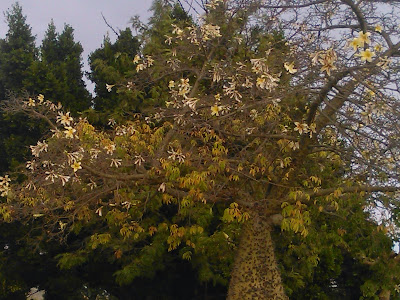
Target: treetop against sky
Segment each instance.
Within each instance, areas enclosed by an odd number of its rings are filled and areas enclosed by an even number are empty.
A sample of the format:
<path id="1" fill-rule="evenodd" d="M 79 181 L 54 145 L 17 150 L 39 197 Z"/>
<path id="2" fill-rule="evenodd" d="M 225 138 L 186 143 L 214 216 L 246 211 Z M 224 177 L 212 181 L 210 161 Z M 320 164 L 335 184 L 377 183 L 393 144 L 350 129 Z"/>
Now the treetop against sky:
<path id="1" fill-rule="evenodd" d="M 83 57 L 84 69 L 88 72 L 87 58 L 89 54 L 101 46 L 104 36 L 108 33 L 112 41 L 116 39 L 115 35 L 103 20 L 102 13 L 110 25 L 117 30 L 122 30 L 130 26 L 129 20 L 138 14 L 142 20 L 146 20 L 150 15 L 149 11 L 152 1 L 137 1 L 120 0 L 112 2 L 106 0 L 94 1 L 96 0 L 80 1 L 76 0 L 70 1 L 54 0 L 32 1 L 22 0 L 18 1 L 12 0 L 2 0 L 0 11 L 4 12 L 17 2 L 22 6 L 24 14 L 27 16 L 27 22 L 32 28 L 32 32 L 36 37 L 38 45 L 43 38 L 49 24 L 52 19 L 58 30 L 62 30 L 65 24 L 69 24 L 74 28 L 76 40 L 80 42 L 84 49 Z M 0 26 L 0 38 L 4 38 L 7 31 L 7 26 Z M 4 24 L 6 21 L 1 13 L 0 22 Z M 93 89 L 92 85 L 87 81 L 90 90 Z"/>

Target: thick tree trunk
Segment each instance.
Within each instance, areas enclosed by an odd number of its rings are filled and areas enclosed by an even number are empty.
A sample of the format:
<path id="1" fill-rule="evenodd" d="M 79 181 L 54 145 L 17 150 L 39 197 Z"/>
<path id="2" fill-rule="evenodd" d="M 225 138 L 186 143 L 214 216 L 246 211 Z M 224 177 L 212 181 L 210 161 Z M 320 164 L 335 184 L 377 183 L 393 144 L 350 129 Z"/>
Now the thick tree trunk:
<path id="1" fill-rule="evenodd" d="M 390 300 L 390 298 L 391 292 L 388 290 L 384 290 L 380 293 L 379 298 L 379 300 Z"/>
<path id="2" fill-rule="evenodd" d="M 284 292 L 283 287 L 274 252 L 274 247 L 271 235 L 271 226 L 266 218 L 255 213 L 247 223 L 243 225 L 239 246 L 235 257 L 235 261 L 231 276 L 231 279 L 228 291 L 228 300 L 240 300 L 249 299 L 268 300 L 273 299 L 277 300 L 288 299 Z"/>

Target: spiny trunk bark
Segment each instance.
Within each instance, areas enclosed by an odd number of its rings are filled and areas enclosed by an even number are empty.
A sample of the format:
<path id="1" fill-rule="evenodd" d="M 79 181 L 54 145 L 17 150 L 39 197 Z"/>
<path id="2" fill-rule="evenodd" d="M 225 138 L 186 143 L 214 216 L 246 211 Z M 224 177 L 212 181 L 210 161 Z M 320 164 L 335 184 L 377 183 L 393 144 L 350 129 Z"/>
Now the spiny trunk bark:
<path id="1" fill-rule="evenodd" d="M 274 247 L 271 235 L 271 226 L 266 218 L 255 212 L 249 221 L 244 224 L 242 231 L 238 249 L 236 253 L 234 265 L 229 286 L 227 300 L 242 300 L 247 299 L 270 300 L 286 300 L 289 298 L 285 295 L 274 252 Z"/>
<path id="2" fill-rule="evenodd" d="M 380 293 L 379 298 L 379 300 L 390 300 L 390 298 L 391 292 L 388 290 L 384 290 Z"/>

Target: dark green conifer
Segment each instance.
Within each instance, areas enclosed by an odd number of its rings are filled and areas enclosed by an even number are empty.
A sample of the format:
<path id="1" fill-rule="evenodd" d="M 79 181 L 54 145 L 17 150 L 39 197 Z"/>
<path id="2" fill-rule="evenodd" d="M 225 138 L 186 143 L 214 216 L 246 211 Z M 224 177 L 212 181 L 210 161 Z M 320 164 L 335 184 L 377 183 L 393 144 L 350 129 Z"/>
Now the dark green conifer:
<path id="1" fill-rule="evenodd" d="M 0 99 L 5 99 L 7 92 L 11 91 L 19 93 L 24 87 L 23 82 L 26 77 L 26 70 L 36 58 L 37 50 L 35 46 L 35 37 L 32 35 L 31 28 L 26 22 L 26 16 L 23 15 L 22 8 L 17 1 L 11 9 L 7 10 L 5 14 L 6 19 L 9 28 L 5 38 L 0 40 Z"/>
<path id="2" fill-rule="evenodd" d="M 63 31 L 60 35 L 56 32 L 56 28 L 53 21 L 51 20 L 40 48 L 40 60 L 35 61 L 30 67 L 28 76 L 24 82 L 27 89 L 31 92 L 44 94 L 46 98 L 56 101 L 60 101 L 63 105 L 67 109 L 75 113 L 83 111 L 89 108 L 91 104 L 91 98 L 83 80 L 83 75 L 81 57 L 83 49 L 79 42 L 75 42 L 73 32 L 73 28 L 66 24 Z"/>
<path id="3" fill-rule="evenodd" d="M 131 29 L 127 28 L 125 30 L 121 30 L 117 39 L 113 44 L 107 35 L 104 39 L 103 45 L 92 53 L 89 58 L 89 63 L 91 70 L 89 77 L 95 84 L 95 89 L 96 96 L 94 100 L 95 109 L 101 111 L 112 110 L 118 107 L 124 99 L 114 91 L 109 92 L 106 88 L 106 84 L 112 84 L 116 82 L 124 82 L 132 73 L 134 69 L 134 65 L 132 61 L 134 57 L 137 53 L 139 48 L 139 43 L 137 38 L 133 36 Z"/>
<path id="4" fill-rule="evenodd" d="M 37 58 L 37 50 L 35 46 L 35 38 L 32 34 L 31 28 L 26 22 L 26 16 L 22 13 L 22 8 L 17 1 L 5 14 L 6 20 L 8 24 L 8 31 L 5 38 L 0 40 L 0 102 L 12 95 L 21 95 L 24 91 L 24 81 L 27 77 L 27 70 Z M 26 122 L 26 118 L 22 117 L 0 114 L 0 173 L 6 171 L 13 165 L 17 165 L 28 151 L 27 145 L 34 142 L 40 135 L 40 131 L 31 122 Z"/>

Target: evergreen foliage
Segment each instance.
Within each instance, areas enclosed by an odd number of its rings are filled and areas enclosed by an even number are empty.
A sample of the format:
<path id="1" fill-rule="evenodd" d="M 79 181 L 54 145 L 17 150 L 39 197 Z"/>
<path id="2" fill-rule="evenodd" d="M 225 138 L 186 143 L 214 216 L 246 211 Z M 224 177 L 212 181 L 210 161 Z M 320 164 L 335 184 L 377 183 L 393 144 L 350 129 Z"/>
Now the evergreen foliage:
<path id="1" fill-rule="evenodd" d="M 28 75 L 27 70 L 37 58 L 37 49 L 35 45 L 35 37 L 32 35 L 31 28 L 26 22 L 26 16 L 23 15 L 22 8 L 17 1 L 5 14 L 8 25 L 8 30 L 5 39 L 0 39 L 0 101 L 4 103 L 4 100 L 12 95 L 22 95 L 25 89 L 24 82 Z M 0 116 L 0 173 L 18 165 L 18 163 L 22 162 L 28 151 L 28 146 L 42 135 L 42 131 L 34 123 L 27 121 L 25 117 L 21 116 L 13 116 L 2 113 Z"/>
<path id="2" fill-rule="evenodd" d="M 81 56 L 83 49 L 80 43 L 74 41 L 73 28 L 66 24 L 62 33 L 58 34 L 53 22 L 50 23 L 41 47 L 37 49 L 35 45 L 35 38 L 32 34 L 31 28 L 26 22 L 26 16 L 23 15 L 22 8 L 17 2 L 5 14 L 9 29 L 5 39 L 0 39 L 0 99 L 4 100 L 14 96 L 45 94 L 47 98 L 60 102 L 74 114 L 88 109 L 91 105 L 91 97 L 85 86 L 82 69 Z M 31 144 L 36 142 L 47 129 L 47 125 L 41 121 L 28 120 L 23 116 L 10 112 L 0 115 L 0 173 L 17 166 L 26 158 Z"/>
<path id="3" fill-rule="evenodd" d="M 31 28 L 26 22 L 26 16 L 23 15 L 22 8 L 17 1 L 12 7 L 12 8 L 6 11 L 5 15 L 8 25 L 8 31 L 5 38 L 0 40 L 0 99 L 2 100 L 6 98 L 8 92 L 20 93 L 25 88 L 23 82 L 26 77 L 26 72 L 29 67 L 37 57 L 37 50 L 35 44 L 35 37 L 32 35 Z"/>
<path id="4" fill-rule="evenodd" d="M 120 31 L 116 41 L 113 44 L 107 36 L 104 38 L 103 45 L 92 53 L 89 58 L 89 63 L 91 70 L 89 77 L 95 84 L 94 90 L 96 95 L 93 101 L 95 110 L 109 113 L 117 109 L 136 110 L 138 104 L 134 99 L 130 93 L 124 93 L 120 95 L 115 91 L 107 91 L 106 84 L 112 85 L 117 82 L 124 82 L 128 85 L 127 77 L 131 76 L 134 68 L 133 57 L 137 54 L 139 47 L 139 43 L 136 37 L 134 37 L 130 28 Z"/>
<path id="5" fill-rule="evenodd" d="M 60 101 L 63 106 L 67 108 L 73 113 L 81 112 L 89 108 L 91 104 L 91 97 L 86 89 L 83 77 L 81 57 L 83 49 L 79 42 L 75 42 L 73 33 L 73 29 L 70 25 L 65 25 L 62 33 L 58 35 L 53 20 L 49 25 L 40 48 L 40 60 L 37 60 L 31 64 L 28 70 L 28 75 L 24 82 L 24 87 L 33 94 L 43 93 L 48 98 L 56 101 Z"/>

